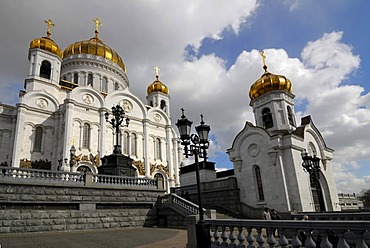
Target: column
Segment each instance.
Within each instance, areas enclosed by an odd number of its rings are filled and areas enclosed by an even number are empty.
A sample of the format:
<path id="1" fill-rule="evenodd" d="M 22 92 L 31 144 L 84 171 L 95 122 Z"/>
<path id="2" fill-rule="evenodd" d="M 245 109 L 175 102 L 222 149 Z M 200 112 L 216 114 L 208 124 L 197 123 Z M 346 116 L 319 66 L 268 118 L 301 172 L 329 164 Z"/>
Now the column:
<path id="1" fill-rule="evenodd" d="M 174 186 L 173 183 L 174 178 L 173 177 L 174 172 L 173 167 L 173 161 L 171 158 L 171 152 L 172 148 L 171 135 L 170 130 L 171 132 L 171 126 L 169 125 L 168 124 L 165 128 L 166 132 L 166 136 L 167 144 L 166 151 L 168 167 L 169 173 L 170 186 Z"/>
<path id="2" fill-rule="evenodd" d="M 178 144 L 179 140 L 176 138 L 172 138 L 173 146 L 173 152 L 174 152 L 172 160 L 173 160 L 174 172 L 176 176 L 175 186 L 178 187 L 180 183 L 179 176 L 179 165 L 178 148 Z"/>
<path id="3" fill-rule="evenodd" d="M 65 114 L 64 118 L 65 118 L 64 134 L 63 151 L 63 159 L 66 158 L 70 159 L 69 158 L 70 155 L 69 152 L 71 145 L 72 132 L 73 116 L 73 103 L 71 99 L 69 99 L 70 95 L 70 93 L 68 93 L 67 98 L 64 102 L 65 102 L 66 106 Z"/>
<path id="4" fill-rule="evenodd" d="M 105 113 L 109 111 L 105 108 L 101 108 L 99 109 L 100 121 L 100 136 L 99 151 L 100 157 L 104 157 L 106 154 L 106 150 L 107 150 L 105 145 L 106 141 L 106 126 Z"/>
<path id="5" fill-rule="evenodd" d="M 289 196 L 289 192 L 287 186 L 286 179 L 283 162 L 282 151 L 281 149 L 277 149 L 278 153 L 277 154 L 277 162 L 276 166 L 277 166 L 281 173 L 284 190 L 286 192 L 282 192 L 284 195 L 285 199 L 287 207 L 287 211 L 291 211 L 291 206 Z"/>
<path id="6" fill-rule="evenodd" d="M 12 163 L 12 167 L 20 167 L 20 158 L 23 141 L 24 131 L 24 124 L 25 120 L 26 110 L 23 104 L 17 104 L 18 109 L 17 118 L 17 122 L 15 130 L 15 136 L 13 146 L 13 154 L 11 162 Z"/>
<path id="7" fill-rule="evenodd" d="M 78 141 L 79 149 L 81 152 L 82 148 L 83 136 L 83 125 L 84 124 L 80 123 L 80 135 Z"/>
<path id="8" fill-rule="evenodd" d="M 144 163 L 145 173 L 145 177 L 150 177 L 150 168 L 148 152 L 149 150 L 149 142 L 148 125 L 148 120 L 146 119 L 144 120 L 143 121 L 143 130 L 144 138 L 143 151 Z"/>

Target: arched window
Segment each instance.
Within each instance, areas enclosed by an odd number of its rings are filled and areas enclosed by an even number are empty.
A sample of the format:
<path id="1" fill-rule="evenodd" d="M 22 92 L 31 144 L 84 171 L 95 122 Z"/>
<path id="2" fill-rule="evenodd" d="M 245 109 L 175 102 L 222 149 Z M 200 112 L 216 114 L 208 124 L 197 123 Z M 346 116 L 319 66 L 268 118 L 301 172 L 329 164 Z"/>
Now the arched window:
<path id="1" fill-rule="evenodd" d="M 288 120 L 290 125 L 295 127 L 296 126 L 295 124 L 295 120 L 292 110 L 290 106 L 287 106 L 287 108 Z"/>
<path id="2" fill-rule="evenodd" d="M 161 140 L 158 138 L 156 138 L 155 143 L 155 158 L 158 159 L 162 159 L 161 154 L 162 153 L 161 150 Z"/>
<path id="3" fill-rule="evenodd" d="M 48 79 L 50 79 L 51 73 L 51 63 L 49 61 L 43 60 L 45 61 L 42 61 L 40 69 L 40 77 Z"/>
<path id="4" fill-rule="evenodd" d="M 102 92 L 108 92 L 108 82 L 107 78 L 103 77 L 102 80 Z"/>
<path id="5" fill-rule="evenodd" d="M 254 169 L 257 187 L 258 195 L 258 199 L 259 201 L 263 201 L 265 200 L 264 197 L 263 187 L 262 182 L 260 170 L 259 166 L 255 166 Z"/>
<path id="6" fill-rule="evenodd" d="M 89 149 L 90 147 L 89 148 L 90 140 L 90 125 L 87 123 L 85 123 L 83 127 L 83 135 L 82 144 L 82 148 Z"/>
<path id="7" fill-rule="evenodd" d="M 114 87 L 115 90 L 119 90 L 119 86 L 118 82 L 115 82 Z"/>
<path id="8" fill-rule="evenodd" d="M 123 134 L 123 150 L 122 148 L 123 154 L 128 155 L 129 155 L 129 134 L 126 130 Z"/>
<path id="9" fill-rule="evenodd" d="M 65 74 L 63 77 L 63 80 L 67 81 L 65 80 L 67 80 L 67 76 Z"/>
<path id="10" fill-rule="evenodd" d="M 163 100 L 161 100 L 160 108 L 163 110 L 165 110 L 166 106 L 166 102 Z"/>
<path id="11" fill-rule="evenodd" d="M 35 138 L 33 151 L 36 152 L 41 152 L 42 145 L 43 131 L 42 127 L 36 127 L 35 134 Z"/>
<path id="12" fill-rule="evenodd" d="M 93 74 L 89 73 L 87 79 L 87 85 L 89 85 L 93 86 Z"/>
<path id="13" fill-rule="evenodd" d="M 262 119 L 264 128 L 269 129 L 267 128 L 272 128 L 273 126 L 273 121 L 271 112 L 269 108 L 264 108 L 262 111 Z"/>
<path id="14" fill-rule="evenodd" d="M 165 188 L 164 180 L 163 175 L 159 174 L 161 173 L 156 173 L 154 177 L 155 181 L 156 179 L 157 189 L 164 190 Z"/>
<path id="15" fill-rule="evenodd" d="M 73 76 L 73 83 L 78 84 L 78 73 L 74 73 Z"/>
<path id="16" fill-rule="evenodd" d="M 131 155 L 133 156 L 137 156 L 137 139 L 136 134 L 132 133 L 131 136 Z"/>

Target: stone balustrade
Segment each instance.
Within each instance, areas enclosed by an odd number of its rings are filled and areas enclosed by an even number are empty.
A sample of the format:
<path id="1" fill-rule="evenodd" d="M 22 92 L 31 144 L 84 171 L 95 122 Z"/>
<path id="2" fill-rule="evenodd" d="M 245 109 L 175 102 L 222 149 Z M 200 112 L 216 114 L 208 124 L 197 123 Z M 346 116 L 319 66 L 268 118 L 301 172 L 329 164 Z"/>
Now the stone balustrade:
<path id="1" fill-rule="evenodd" d="M 267 246 L 271 247 L 290 247 L 297 248 L 302 246 L 311 248 L 318 247 L 325 247 L 329 248 L 333 247 L 344 248 L 354 247 L 359 248 L 366 248 L 370 241 L 370 221 L 320 221 L 280 220 L 269 221 L 263 220 L 214 220 L 206 219 L 206 223 L 210 228 L 210 237 L 211 247 L 246 247 L 250 248 Z"/>
<path id="2" fill-rule="evenodd" d="M 137 188 L 156 189 L 157 187 L 156 180 L 152 179 L 127 177 L 110 175 L 93 174 L 87 173 L 54 171 L 25 168 L 9 167 L 0 167 L 0 178 L 3 182 L 22 183 L 27 183 L 40 185 L 81 186 L 103 187 L 116 188 L 128 187 L 133 188 Z"/>
<path id="3" fill-rule="evenodd" d="M 159 202 L 160 206 L 167 205 L 173 205 L 178 207 L 186 211 L 191 214 L 198 214 L 199 212 L 199 206 L 181 197 L 176 194 L 172 193 L 173 194 L 168 194 L 164 196 L 160 197 Z"/>

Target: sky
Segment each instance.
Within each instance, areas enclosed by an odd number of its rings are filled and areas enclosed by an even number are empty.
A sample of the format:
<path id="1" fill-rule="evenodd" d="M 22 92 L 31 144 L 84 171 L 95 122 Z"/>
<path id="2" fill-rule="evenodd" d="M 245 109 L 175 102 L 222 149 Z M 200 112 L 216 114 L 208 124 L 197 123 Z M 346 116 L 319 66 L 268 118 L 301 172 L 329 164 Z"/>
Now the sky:
<path id="1" fill-rule="evenodd" d="M 95 27 L 92 19 L 98 17 L 102 24 L 99 37 L 122 57 L 126 65 L 131 91 L 145 102 L 146 89 L 155 79 L 154 66 L 160 66 L 160 80 L 169 87 L 171 99 L 171 117 L 174 124 L 180 117 L 182 106 L 188 118 L 198 125 L 202 113 L 206 124 L 210 124 L 212 145 L 209 150 L 209 160 L 215 161 L 218 169 L 233 168 L 225 151 L 231 147 L 234 138 L 243 128 L 246 121 L 255 122 L 248 95 L 250 87 L 263 73 L 260 51 L 264 50 L 269 71 L 276 74 L 285 75 L 292 83 L 295 96 L 295 109 L 297 123 L 302 116 L 310 115 L 326 141 L 327 146 L 335 150 L 332 165 L 338 192 L 357 193 L 370 187 L 370 98 L 369 90 L 370 66 L 370 34 L 368 13 L 370 2 L 363 0 L 350 1 L 346 0 L 197 0 L 110 0 L 106 1 L 86 0 L 67 0 L 61 1 L 39 0 L 0 0 L 0 102 L 12 105 L 17 104 L 18 96 L 28 72 L 28 44 L 35 38 L 45 36 L 46 25 L 43 21 L 50 18 L 56 25 L 52 30 L 52 38 L 63 50 L 71 43 L 93 37 Z"/>

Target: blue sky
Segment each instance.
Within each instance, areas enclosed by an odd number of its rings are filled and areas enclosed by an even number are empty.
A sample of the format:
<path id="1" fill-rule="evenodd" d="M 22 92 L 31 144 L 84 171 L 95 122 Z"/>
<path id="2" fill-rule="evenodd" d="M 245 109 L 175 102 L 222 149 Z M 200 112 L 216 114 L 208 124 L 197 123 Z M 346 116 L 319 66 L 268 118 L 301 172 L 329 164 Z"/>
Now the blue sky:
<path id="1" fill-rule="evenodd" d="M 28 47 L 31 40 L 45 35 L 45 19 L 51 18 L 56 24 L 51 37 L 63 49 L 73 42 L 93 37 L 94 26 L 91 20 L 98 17 L 103 24 L 100 28 L 100 38 L 121 55 L 126 65 L 131 91 L 144 101 L 147 87 L 155 78 L 153 67 L 157 65 L 161 68 L 160 79 L 169 87 L 171 96 L 171 116 L 174 124 L 181 114 L 180 107 L 185 108 L 187 115 L 197 126 L 200 114 L 204 115 L 206 123 L 210 125 L 213 143 L 210 153 L 210 160 L 215 160 L 218 168 L 231 167 L 226 151 L 230 147 L 235 136 L 243 128 L 246 121 L 255 122 L 249 103 L 248 89 L 263 73 L 259 51 L 265 50 L 269 72 L 286 75 L 292 81 L 297 123 L 304 115 L 311 115 L 315 124 L 322 133 L 328 146 L 336 150 L 332 164 L 339 192 L 352 193 L 370 187 L 370 99 L 368 78 L 370 73 L 370 34 L 368 12 L 370 5 L 368 1 L 329 0 L 325 1 L 313 0 L 191 0 L 186 1 L 174 0 L 113 0 L 105 2 L 95 0 L 57 1 L 38 0 L 0 1 L 0 103 L 17 104 L 18 94 L 28 73 Z"/>

